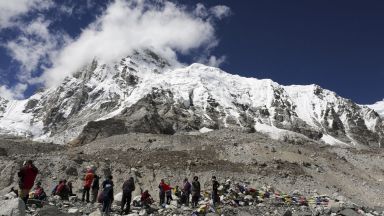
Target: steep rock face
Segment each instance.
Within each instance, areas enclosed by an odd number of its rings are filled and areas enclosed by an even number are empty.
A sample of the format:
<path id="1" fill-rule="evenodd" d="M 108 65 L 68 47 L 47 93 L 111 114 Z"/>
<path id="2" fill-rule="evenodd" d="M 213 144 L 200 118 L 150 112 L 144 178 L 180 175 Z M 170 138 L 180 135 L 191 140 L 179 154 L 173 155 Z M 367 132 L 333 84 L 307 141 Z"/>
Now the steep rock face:
<path id="1" fill-rule="evenodd" d="M 1 97 L 0 98 L 0 117 L 2 116 L 6 109 L 7 105 L 9 101 Z"/>
<path id="2" fill-rule="evenodd" d="M 149 51 L 135 53 L 114 64 L 104 64 L 96 60 L 70 77 L 67 77 L 59 87 L 42 91 L 23 101 L 0 101 L 0 133 L 24 135 L 35 139 L 60 143 L 65 143 L 77 137 L 76 142 L 85 143 L 104 137 L 131 132 L 158 133 L 171 134 L 182 132 L 196 131 L 202 128 L 219 129 L 227 127 L 241 127 L 253 130 L 267 130 L 279 137 L 280 131 L 303 135 L 310 139 L 323 141 L 332 144 L 382 146 L 384 134 L 384 125 L 380 116 L 368 107 L 358 105 L 316 85 L 302 86 L 282 86 L 270 80 L 261 80 L 232 75 L 215 68 L 197 64 L 175 69 L 164 59 Z"/>
<path id="3" fill-rule="evenodd" d="M 40 140 L 58 143 L 65 143 L 77 136 L 85 125 L 89 122 L 106 116 L 119 108 L 121 102 L 131 93 L 135 86 L 138 78 L 135 74 L 139 71 L 142 73 L 154 73 L 161 69 L 170 66 L 163 60 L 156 62 L 152 59 L 154 54 L 150 52 L 145 52 L 132 55 L 125 58 L 118 63 L 110 65 L 102 64 L 95 60 L 89 65 L 80 70 L 71 77 L 67 77 L 59 87 L 45 90 L 37 93 L 27 100 L 19 101 L 9 101 L 6 109 L 2 113 L 0 104 L 0 133 L 10 134 L 31 137 Z"/>

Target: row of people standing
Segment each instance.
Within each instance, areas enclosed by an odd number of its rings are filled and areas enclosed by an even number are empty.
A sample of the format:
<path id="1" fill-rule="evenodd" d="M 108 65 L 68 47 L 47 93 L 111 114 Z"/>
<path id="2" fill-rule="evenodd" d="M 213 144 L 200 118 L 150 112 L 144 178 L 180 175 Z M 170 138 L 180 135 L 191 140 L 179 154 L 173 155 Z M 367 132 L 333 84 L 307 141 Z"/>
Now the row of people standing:
<path id="1" fill-rule="evenodd" d="M 191 203 L 193 208 L 197 207 L 201 196 L 201 185 L 199 181 L 197 176 L 194 176 L 191 184 L 186 177 L 183 181 L 183 185 L 181 191 L 179 187 L 177 186 L 173 188 L 162 179 L 161 180 L 158 186 L 159 190 L 159 205 L 163 206 L 166 204 L 170 204 L 173 199 L 172 196 L 172 189 L 176 189 L 175 190 L 175 194 L 179 199 L 179 204 L 183 204 L 189 206 L 190 201 L 190 197 L 192 197 Z M 128 214 L 130 211 L 130 205 L 132 198 L 132 193 L 135 189 L 134 177 L 130 177 L 129 179 L 124 182 L 122 189 L 123 191 L 121 205 L 121 213 Z M 212 178 L 212 197 L 213 205 L 215 205 L 219 202 L 218 189 L 220 185 L 217 181 L 215 175 Z M 147 207 L 154 202 L 147 189 L 143 192 L 141 189 L 141 202 L 140 206 Z"/>
<path id="2" fill-rule="evenodd" d="M 110 210 L 114 197 L 113 189 L 114 185 L 112 176 L 108 176 L 106 180 L 102 182 L 102 191 L 99 193 L 99 185 L 100 178 L 95 173 L 95 169 L 88 167 L 86 172 L 83 185 L 82 202 L 94 202 L 98 201 L 103 204 L 102 211 L 108 214 Z M 190 197 L 192 197 L 192 207 L 197 207 L 201 194 L 201 186 L 197 176 L 194 176 L 191 184 L 186 177 L 183 181 L 183 185 L 180 192 L 178 187 L 175 188 L 175 193 L 179 198 L 179 204 L 189 205 L 190 201 Z M 20 170 L 18 174 L 19 176 L 20 196 L 24 201 L 27 204 L 29 193 L 34 184 L 34 182 L 38 173 L 38 169 L 33 164 L 31 160 L 28 160 Z M 121 205 L 121 209 L 122 213 L 129 213 L 130 209 L 130 205 L 132 198 L 132 193 L 135 189 L 135 185 L 133 177 L 131 177 L 122 185 L 123 193 Z M 52 195 L 59 195 L 62 199 L 67 200 L 69 196 L 73 196 L 72 187 L 72 183 L 62 179 L 57 186 L 53 189 Z M 172 190 L 173 188 L 162 179 L 159 185 L 159 193 L 160 205 L 169 204 L 172 200 Z M 219 184 L 217 181 L 215 175 L 212 178 L 212 199 L 214 205 L 219 202 L 218 190 Z M 153 203 L 153 200 L 147 189 L 146 191 L 141 191 L 141 205 L 146 206 Z M 42 194 L 43 190 L 39 182 L 36 187 L 36 194 Z"/>
<path id="3" fill-rule="evenodd" d="M 179 192 L 179 188 L 177 185 L 175 188 L 175 195 L 179 197 L 179 204 L 183 204 L 188 206 L 190 202 L 190 197 L 192 198 L 191 203 L 193 207 L 197 207 L 199 200 L 201 196 L 201 185 L 197 176 L 194 176 L 191 184 L 186 177 L 183 181 L 183 185 L 180 194 Z M 172 187 L 164 182 L 164 179 L 162 179 L 159 185 L 159 201 L 160 199 L 159 205 L 163 206 L 165 204 L 169 204 L 172 199 Z M 212 197 L 213 205 L 216 205 L 220 200 L 218 193 L 218 189 L 220 185 L 214 175 L 212 178 Z M 166 197 L 166 202 L 165 200 Z"/>
<path id="4" fill-rule="evenodd" d="M 108 176 L 106 180 L 102 184 L 103 191 L 99 192 L 99 176 L 96 175 L 91 167 L 88 167 L 86 173 L 84 180 L 82 197 L 82 201 L 90 202 L 90 190 L 92 197 L 92 202 L 98 201 L 103 203 L 102 211 L 108 214 L 110 210 L 113 199 L 113 185 L 112 176 Z M 29 197 L 30 197 L 30 192 L 34 185 L 34 183 L 39 172 L 32 160 L 27 160 L 20 169 L 18 173 L 19 180 L 18 181 L 19 186 L 19 190 L 12 188 L 10 192 L 13 192 L 21 198 L 27 206 Z M 72 182 L 67 182 L 67 180 L 60 180 L 58 184 L 54 188 L 51 195 L 53 196 L 57 195 L 61 197 L 61 199 L 66 200 L 71 196 L 75 196 L 72 190 Z M 44 190 L 41 185 L 41 182 L 38 182 L 34 190 L 33 194 L 33 198 L 39 200 L 45 200 L 47 196 Z"/>

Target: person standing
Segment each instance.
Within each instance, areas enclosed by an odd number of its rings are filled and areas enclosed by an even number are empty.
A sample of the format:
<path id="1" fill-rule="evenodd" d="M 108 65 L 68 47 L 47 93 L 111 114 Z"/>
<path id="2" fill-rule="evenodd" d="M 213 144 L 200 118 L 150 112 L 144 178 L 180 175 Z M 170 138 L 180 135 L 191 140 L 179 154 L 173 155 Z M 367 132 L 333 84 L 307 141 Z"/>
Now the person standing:
<path id="1" fill-rule="evenodd" d="M 113 190 L 114 184 L 112 180 L 113 178 L 111 175 L 107 177 L 107 178 L 102 184 L 103 189 L 102 196 L 102 215 L 109 215 L 111 207 L 114 197 L 113 198 L 114 194 Z"/>
<path id="2" fill-rule="evenodd" d="M 75 196 L 77 195 L 73 193 L 73 186 L 72 181 L 69 181 L 67 184 L 69 192 L 69 196 Z"/>
<path id="3" fill-rule="evenodd" d="M 213 206 L 216 206 L 217 203 L 219 203 L 220 199 L 218 195 L 218 189 L 220 185 L 216 179 L 216 176 L 213 176 L 212 179 L 212 200 Z"/>
<path id="4" fill-rule="evenodd" d="M 121 206 L 121 213 L 124 214 L 122 213 L 128 214 L 130 210 L 130 205 L 132 198 L 132 193 L 135 189 L 134 177 L 130 177 L 129 179 L 124 182 L 123 187 L 123 192 Z M 126 204 L 126 208 L 124 211 L 124 207 Z"/>
<path id="5" fill-rule="evenodd" d="M 18 173 L 19 181 L 20 193 L 20 197 L 24 202 L 27 205 L 29 194 L 30 191 L 34 185 L 35 180 L 38 173 L 38 170 L 34 165 L 32 161 L 33 160 L 28 160 L 20 170 Z"/>
<path id="6" fill-rule="evenodd" d="M 191 190 L 191 185 L 187 178 L 185 178 L 183 182 L 182 194 L 183 200 L 186 206 L 189 206 Z"/>
<path id="7" fill-rule="evenodd" d="M 166 196 L 166 204 L 169 205 L 171 204 L 169 203 L 173 200 L 172 195 L 172 187 L 168 184 L 165 183 L 164 185 L 164 189 Z"/>
<path id="8" fill-rule="evenodd" d="M 98 200 L 97 199 L 99 188 L 99 176 L 95 174 L 93 180 L 91 188 L 91 198 L 92 196 L 91 202 L 94 203 Z"/>
<path id="9" fill-rule="evenodd" d="M 197 207 L 200 196 L 201 190 L 200 182 L 198 181 L 198 177 L 196 176 L 193 177 L 192 188 L 192 206 L 193 208 Z"/>
<path id="10" fill-rule="evenodd" d="M 84 184 L 82 196 L 82 201 L 84 202 L 85 200 L 88 204 L 90 202 L 89 197 L 90 199 L 90 191 L 92 184 L 94 176 L 94 174 L 92 168 L 87 168 L 87 170 L 86 174 L 84 178 Z"/>
<path id="11" fill-rule="evenodd" d="M 159 205 L 162 206 L 165 202 L 165 191 L 166 187 L 165 185 L 166 185 L 163 178 L 162 180 L 161 178 L 161 181 L 158 187 L 159 187 L 159 198 L 160 200 Z"/>

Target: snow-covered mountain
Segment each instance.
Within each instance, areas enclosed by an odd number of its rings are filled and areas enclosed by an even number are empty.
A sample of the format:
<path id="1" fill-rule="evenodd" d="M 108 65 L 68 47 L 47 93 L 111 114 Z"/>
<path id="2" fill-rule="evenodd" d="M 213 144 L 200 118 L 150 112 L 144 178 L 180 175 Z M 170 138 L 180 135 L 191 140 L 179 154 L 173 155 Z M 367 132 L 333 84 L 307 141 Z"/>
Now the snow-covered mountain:
<path id="1" fill-rule="evenodd" d="M 384 100 L 380 101 L 375 103 L 376 104 L 370 105 L 366 105 L 370 108 L 376 111 L 380 116 L 384 117 Z"/>
<path id="2" fill-rule="evenodd" d="M 196 64 L 175 69 L 163 58 L 148 50 L 135 53 L 114 64 L 104 64 L 96 60 L 72 76 L 66 78 L 59 87 L 43 90 L 26 100 L 18 101 L 8 101 L 0 98 L 0 133 L 26 136 L 34 139 L 59 143 L 75 142 L 86 143 L 98 138 L 130 132 L 139 132 L 172 134 L 182 132 L 217 129 L 228 127 L 241 127 L 266 133 L 277 139 L 288 139 L 293 136 L 325 142 L 331 144 L 379 146 L 384 142 L 384 124 L 382 118 L 374 111 L 366 106 L 361 106 L 332 92 L 315 85 L 301 86 L 284 86 L 267 79 L 246 78 L 227 73 L 217 68 Z"/>

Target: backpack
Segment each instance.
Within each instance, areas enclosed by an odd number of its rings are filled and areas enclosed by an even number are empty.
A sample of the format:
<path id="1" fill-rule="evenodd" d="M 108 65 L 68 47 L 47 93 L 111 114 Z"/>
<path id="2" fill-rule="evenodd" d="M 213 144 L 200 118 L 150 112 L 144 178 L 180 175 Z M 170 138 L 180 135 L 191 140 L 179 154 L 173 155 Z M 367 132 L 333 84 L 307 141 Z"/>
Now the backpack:
<path id="1" fill-rule="evenodd" d="M 99 189 L 99 178 L 96 174 L 93 179 L 92 185 L 91 188 L 94 189 Z"/>
<path id="2" fill-rule="evenodd" d="M 104 201 L 106 201 L 106 200 L 111 198 L 112 196 L 113 198 L 113 188 L 112 186 L 109 186 L 105 187 L 103 191 L 101 197 L 102 195 L 101 199 Z"/>
<path id="3" fill-rule="evenodd" d="M 128 180 L 124 182 L 123 187 L 123 192 L 127 192 L 125 193 L 129 192 L 128 193 L 133 191 L 134 189 L 134 183 L 130 180 Z"/>
<path id="4" fill-rule="evenodd" d="M 192 188 L 190 183 L 188 182 L 186 182 L 184 188 L 184 190 L 187 190 L 185 192 L 191 193 Z"/>

